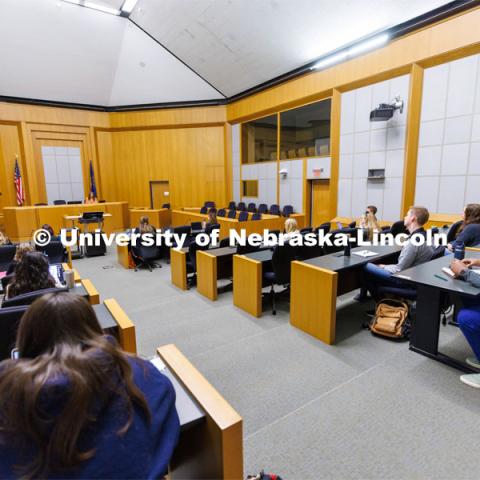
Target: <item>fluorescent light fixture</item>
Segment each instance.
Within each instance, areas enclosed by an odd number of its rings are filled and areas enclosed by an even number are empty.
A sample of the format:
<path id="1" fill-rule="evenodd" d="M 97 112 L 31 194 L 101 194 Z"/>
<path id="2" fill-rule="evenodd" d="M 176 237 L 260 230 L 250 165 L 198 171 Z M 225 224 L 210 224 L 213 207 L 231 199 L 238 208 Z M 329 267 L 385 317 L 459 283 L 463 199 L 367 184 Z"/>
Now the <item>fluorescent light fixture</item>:
<path id="1" fill-rule="evenodd" d="M 348 55 L 347 51 L 343 51 L 336 54 L 331 55 L 320 61 L 311 67 L 311 69 L 318 69 L 335 64 L 347 58 L 349 56 Z"/>
<path id="2" fill-rule="evenodd" d="M 384 44 L 388 41 L 390 35 L 386 34 L 382 34 L 360 43 L 348 49 L 348 56 L 355 56 L 361 53 L 371 50 Z"/>
<path id="3" fill-rule="evenodd" d="M 133 11 L 138 0 L 125 0 L 121 8 L 121 11 L 126 13 L 129 14 Z"/>
<path id="4" fill-rule="evenodd" d="M 384 44 L 390 39 L 389 35 L 385 33 L 371 38 L 367 40 L 349 48 L 327 57 L 321 60 L 312 66 L 311 69 L 320 69 L 334 64 L 350 58 L 360 54 L 367 51 L 371 50 Z"/>
<path id="5" fill-rule="evenodd" d="M 88 0 L 62 0 L 65 2 L 77 5 L 82 6 L 99 11 L 110 14 L 115 15 L 120 15 L 120 10 L 97 4 Z"/>

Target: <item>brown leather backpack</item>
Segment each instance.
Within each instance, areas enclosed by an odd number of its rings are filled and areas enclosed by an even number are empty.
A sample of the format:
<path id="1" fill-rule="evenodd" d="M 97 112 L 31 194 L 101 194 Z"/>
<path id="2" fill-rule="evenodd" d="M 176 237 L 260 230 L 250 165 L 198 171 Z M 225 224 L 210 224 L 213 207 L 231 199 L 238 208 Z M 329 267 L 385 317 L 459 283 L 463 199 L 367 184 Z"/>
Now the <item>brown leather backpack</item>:
<path id="1" fill-rule="evenodd" d="M 395 339 L 403 339 L 408 338 L 410 328 L 409 313 L 409 307 L 405 302 L 394 299 L 384 299 L 377 303 L 375 315 L 370 326 L 370 329 L 374 334 Z"/>

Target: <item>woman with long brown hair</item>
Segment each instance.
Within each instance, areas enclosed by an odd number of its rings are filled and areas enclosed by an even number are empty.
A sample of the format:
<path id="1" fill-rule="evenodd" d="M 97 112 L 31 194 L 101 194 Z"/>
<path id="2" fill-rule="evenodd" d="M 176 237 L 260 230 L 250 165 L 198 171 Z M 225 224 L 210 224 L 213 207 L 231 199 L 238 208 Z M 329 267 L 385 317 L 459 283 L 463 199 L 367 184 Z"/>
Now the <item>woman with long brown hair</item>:
<path id="1" fill-rule="evenodd" d="M 467 204 L 464 209 L 463 216 L 462 214 L 463 223 L 456 233 L 456 239 L 447 247 L 451 250 L 455 250 L 456 244 L 462 242 L 466 246 L 475 246 L 480 244 L 480 204 Z"/>
<path id="2" fill-rule="evenodd" d="M 112 337 L 104 336 L 92 307 L 80 296 L 61 292 L 46 295 L 36 300 L 22 317 L 17 334 L 18 360 L 6 360 L 0 364 L 0 478 L 24 477 L 101 478 L 158 478 L 164 475 L 178 438 L 179 422 L 175 407 L 175 395 L 171 382 L 150 363 L 124 353 Z"/>

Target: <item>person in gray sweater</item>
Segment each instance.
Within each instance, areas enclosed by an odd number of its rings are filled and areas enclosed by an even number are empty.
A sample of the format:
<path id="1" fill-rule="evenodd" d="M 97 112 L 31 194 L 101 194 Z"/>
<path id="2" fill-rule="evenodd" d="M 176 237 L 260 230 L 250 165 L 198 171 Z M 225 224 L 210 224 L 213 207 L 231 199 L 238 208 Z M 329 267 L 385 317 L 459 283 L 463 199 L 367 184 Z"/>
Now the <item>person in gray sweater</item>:
<path id="1" fill-rule="evenodd" d="M 463 299 L 464 308 L 458 313 L 457 320 L 460 328 L 473 351 L 475 356 L 466 358 L 466 363 L 480 371 L 480 299 L 476 300 L 466 299 Z M 456 278 L 463 280 L 480 289 L 480 259 L 467 259 L 461 261 L 455 260 L 451 263 L 450 267 Z M 460 378 L 462 382 L 475 388 L 480 388 L 480 374 L 474 374 L 462 375 Z"/>
<path id="2" fill-rule="evenodd" d="M 429 211 L 424 207 L 414 206 L 409 209 L 404 219 L 405 226 L 410 234 L 409 238 L 403 246 L 397 263 L 389 265 L 369 263 L 365 265 L 365 279 L 366 285 L 371 294 L 374 299 L 378 299 L 377 291 L 380 285 L 387 286 L 399 286 L 402 284 L 401 280 L 391 276 L 406 269 L 431 260 L 434 254 L 434 247 L 427 245 L 425 242 L 417 246 L 411 239 L 417 235 L 425 236 L 426 233 L 423 227 L 429 218 Z"/>

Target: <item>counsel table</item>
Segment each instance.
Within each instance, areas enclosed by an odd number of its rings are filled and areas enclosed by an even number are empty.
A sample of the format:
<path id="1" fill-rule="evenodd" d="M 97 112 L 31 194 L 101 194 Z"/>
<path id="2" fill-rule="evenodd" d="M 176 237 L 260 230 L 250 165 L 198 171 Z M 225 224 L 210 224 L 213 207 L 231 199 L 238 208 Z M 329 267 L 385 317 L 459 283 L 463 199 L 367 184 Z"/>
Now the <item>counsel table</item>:
<path id="1" fill-rule="evenodd" d="M 442 268 L 450 265 L 454 255 L 448 255 L 429 262 L 403 271 L 396 275 L 404 281 L 412 283 L 417 286 L 416 318 L 412 323 L 410 338 L 410 349 L 416 352 L 464 371 L 479 373 L 472 369 L 465 363 L 450 357 L 438 351 L 442 298 L 446 294 L 450 295 L 453 300 L 463 297 L 474 299 L 480 303 L 480 289 L 475 287 L 464 281 L 452 278 L 442 272 Z M 468 251 L 467 256 L 471 258 L 480 258 L 480 251 Z M 439 275 L 442 279 L 434 275 Z"/>
<path id="2" fill-rule="evenodd" d="M 336 297 L 360 287 L 362 278 L 362 270 L 364 265 L 369 262 L 391 263 L 395 262 L 401 250 L 401 246 L 372 246 L 354 248 L 350 257 L 343 256 L 343 252 L 329 254 L 304 261 L 293 261 L 291 267 L 291 284 L 290 323 L 294 326 L 328 344 L 334 344 L 336 333 Z M 352 254 L 362 250 L 368 250 L 378 254 L 367 258 Z"/>

